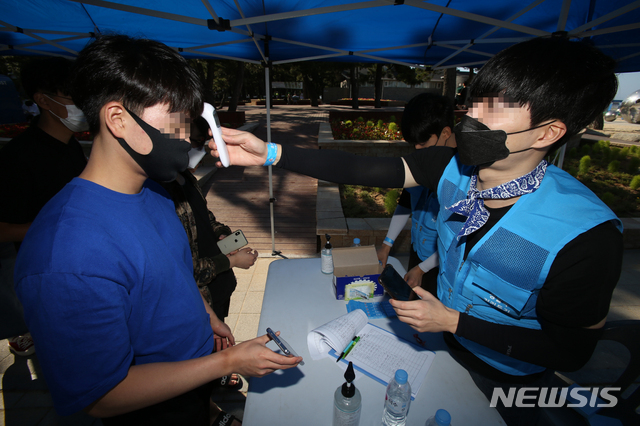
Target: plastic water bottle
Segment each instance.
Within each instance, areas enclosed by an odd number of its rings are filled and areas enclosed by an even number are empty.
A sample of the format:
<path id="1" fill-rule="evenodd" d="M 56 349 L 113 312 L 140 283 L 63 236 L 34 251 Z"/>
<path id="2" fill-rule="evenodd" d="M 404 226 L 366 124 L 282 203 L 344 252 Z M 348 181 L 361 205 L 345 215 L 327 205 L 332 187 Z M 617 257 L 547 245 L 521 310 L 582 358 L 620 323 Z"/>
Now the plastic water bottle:
<path id="1" fill-rule="evenodd" d="M 341 386 L 337 388 L 334 394 L 334 403 L 333 426 L 359 426 L 361 411 L 361 395 L 359 391 L 352 382 L 355 380 L 355 374 L 352 362 L 350 362 L 344 376 L 347 381 Z"/>
<path id="2" fill-rule="evenodd" d="M 361 246 L 360 241 L 360 239 L 358 238 L 354 238 L 353 242 L 352 247 L 359 247 Z"/>
<path id="3" fill-rule="evenodd" d="M 324 248 L 321 252 L 321 269 L 322 273 L 327 274 L 332 274 L 334 270 L 333 260 L 332 255 L 332 246 L 330 242 L 330 238 L 331 238 L 329 234 L 325 234 L 326 238 L 326 243 Z"/>
<path id="4" fill-rule="evenodd" d="M 385 405 L 382 418 L 382 426 L 402 426 L 406 424 L 406 418 L 411 401 L 411 388 L 408 382 L 408 373 L 404 370 L 398 369 L 393 380 L 388 384 L 385 399 Z"/>
<path id="5" fill-rule="evenodd" d="M 450 426 L 451 422 L 451 417 L 447 410 L 442 409 L 437 410 L 435 415 L 431 417 L 426 421 L 425 426 Z"/>

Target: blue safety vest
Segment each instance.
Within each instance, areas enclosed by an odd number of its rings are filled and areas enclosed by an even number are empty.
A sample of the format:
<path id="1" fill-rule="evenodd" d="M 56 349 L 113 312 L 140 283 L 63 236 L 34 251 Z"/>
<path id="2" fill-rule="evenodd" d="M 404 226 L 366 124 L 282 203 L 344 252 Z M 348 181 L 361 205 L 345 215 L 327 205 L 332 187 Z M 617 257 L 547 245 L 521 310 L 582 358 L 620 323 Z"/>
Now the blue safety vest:
<path id="1" fill-rule="evenodd" d="M 549 166 L 539 188 L 535 192 L 522 196 L 470 251 L 465 262 L 463 258 L 466 238 L 456 238 L 467 217 L 452 213 L 445 208 L 466 197 L 474 167 L 461 165 L 456 154 L 447 166 L 438 186 L 438 196 L 441 206 L 438 218 L 438 247 L 440 258 L 440 272 L 438 284 L 438 297 L 446 306 L 487 321 L 532 329 L 540 329 L 535 308 L 538 294 L 546 279 L 550 268 L 558 252 L 569 242 L 581 234 L 604 222 L 613 221 L 622 233 L 622 224 L 612 211 L 587 188 L 568 174 L 555 166 Z M 543 367 L 517 360 L 466 339 L 455 336 L 461 344 L 485 362 L 499 370 L 512 375 L 526 375 L 544 371 Z"/>
<path id="2" fill-rule="evenodd" d="M 437 251 L 437 237 L 436 224 L 439 205 L 437 198 L 433 192 L 422 186 L 418 186 L 404 189 L 410 192 L 412 216 L 411 240 L 413 248 L 418 255 L 421 261 L 424 261 Z"/>

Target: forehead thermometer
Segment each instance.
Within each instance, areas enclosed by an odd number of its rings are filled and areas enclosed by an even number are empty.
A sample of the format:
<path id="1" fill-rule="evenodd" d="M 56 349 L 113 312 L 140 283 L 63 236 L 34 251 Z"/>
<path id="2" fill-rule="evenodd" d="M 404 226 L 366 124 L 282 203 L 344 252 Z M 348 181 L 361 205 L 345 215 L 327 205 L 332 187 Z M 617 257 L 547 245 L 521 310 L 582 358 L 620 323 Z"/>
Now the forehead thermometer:
<path id="1" fill-rule="evenodd" d="M 214 107 L 208 103 L 204 103 L 204 108 L 202 116 L 207 122 L 212 131 L 212 135 L 216 144 L 217 149 L 220 161 L 224 167 L 229 167 L 230 161 L 228 151 L 225 143 L 222 138 L 219 119 Z"/>

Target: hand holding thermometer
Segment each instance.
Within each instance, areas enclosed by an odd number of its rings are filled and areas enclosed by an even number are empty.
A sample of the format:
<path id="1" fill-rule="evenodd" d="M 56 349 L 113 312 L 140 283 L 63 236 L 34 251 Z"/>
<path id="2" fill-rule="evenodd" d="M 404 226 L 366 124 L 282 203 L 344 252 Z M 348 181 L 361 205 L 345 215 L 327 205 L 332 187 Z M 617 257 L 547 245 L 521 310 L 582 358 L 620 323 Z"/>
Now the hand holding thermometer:
<path id="1" fill-rule="evenodd" d="M 282 351 L 287 356 L 292 355 L 290 356 L 298 357 L 298 356 L 293 349 L 283 338 L 276 335 L 271 328 L 267 328 L 267 333 L 269 336 L 276 344 Z M 299 365 L 304 365 L 304 361 L 300 361 Z"/>
<path id="2" fill-rule="evenodd" d="M 211 129 L 221 163 L 225 167 L 229 167 L 230 163 L 229 154 L 221 133 L 219 119 L 214 107 L 205 101 L 202 116 L 208 123 Z"/>

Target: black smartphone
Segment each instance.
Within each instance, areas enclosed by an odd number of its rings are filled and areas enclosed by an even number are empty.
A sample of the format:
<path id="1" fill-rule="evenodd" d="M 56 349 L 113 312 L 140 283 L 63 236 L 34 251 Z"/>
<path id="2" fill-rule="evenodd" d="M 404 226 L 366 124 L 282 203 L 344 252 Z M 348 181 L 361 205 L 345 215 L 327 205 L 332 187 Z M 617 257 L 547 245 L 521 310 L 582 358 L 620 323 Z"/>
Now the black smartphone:
<path id="1" fill-rule="evenodd" d="M 393 298 L 397 300 L 406 301 L 410 300 L 413 292 L 412 288 L 409 285 L 399 274 L 391 264 L 387 263 L 379 277 L 379 282 L 388 294 Z"/>

